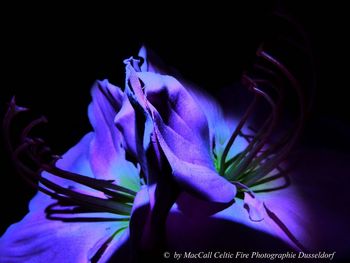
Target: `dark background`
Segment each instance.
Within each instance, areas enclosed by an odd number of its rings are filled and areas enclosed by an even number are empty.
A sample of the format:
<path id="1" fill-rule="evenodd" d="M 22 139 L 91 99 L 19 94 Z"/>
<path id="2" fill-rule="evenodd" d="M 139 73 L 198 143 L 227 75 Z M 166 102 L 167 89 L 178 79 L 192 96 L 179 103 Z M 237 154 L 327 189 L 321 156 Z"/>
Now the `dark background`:
<path id="1" fill-rule="evenodd" d="M 311 85 L 306 89 L 313 103 L 304 135 L 302 139 L 303 144 L 322 149 L 330 149 L 348 155 L 350 127 L 349 121 L 348 72 L 348 44 L 345 39 L 348 30 L 344 7 L 336 4 L 304 3 L 293 1 L 244 1 L 244 4 L 233 4 L 229 6 L 215 6 L 179 7 L 172 3 L 168 3 L 150 12 L 142 6 L 125 7 L 107 6 L 31 6 L 1 6 L 1 65 L 0 112 L 1 120 L 6 108 L 6 103 L 15 94 L 18 104 L 31 108 L 34 112 L 47 116 L 49 120 L 45 136 L 56 153 L 63 153 L 78 141 L 90 128 L 87 116 L 87 107 L 90 101 L 90 88 L 95 80 L 107 78 L 113 83 L 122 87 L 124 82 L 124 70 L 123 59 L 137 53 L 142 43 L 150 47 L 168 64 L 174 67 L 186 78 L 205 88 L 213 95 L 217 95 L 219 88 L 227 86 L 238 81 L 243 70 L 247 68 L 254 59 L 256 49 L 261 42 L 282 32 L 289 32 L 282 19 L 276 19 L 275 13 L 290 18 L 300 25 L 302 34 L 306 35 L 309 43 L 309 48 L 306 53 L 310 79 L 304 76 L 305 83 L 312 83 L 313 77 L 317 84 L 314 90 Z M 15 172 L 1 143 L 0 202 L 0 233 L 4 232 L 8 225 L 21 219 L 26 212 L 28 200 L 35 193 Z"/>

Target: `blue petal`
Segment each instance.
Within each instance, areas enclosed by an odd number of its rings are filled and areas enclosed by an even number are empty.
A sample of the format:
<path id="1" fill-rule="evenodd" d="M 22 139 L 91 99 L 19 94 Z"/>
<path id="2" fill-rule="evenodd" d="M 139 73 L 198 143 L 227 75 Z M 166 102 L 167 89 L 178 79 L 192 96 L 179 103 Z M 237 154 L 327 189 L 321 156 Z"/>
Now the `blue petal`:
<path id="1" fill-rule="evenodd" d="M 118 221 L 118 216 L 105 213 L 96 213 L 68 214 L 64 213 L 55 219 L 50 218 L 45 211 L 49 205 L 54 205 L 56 201 L 42 193 L 38 193 L 33 199 L 30 204 L 30 211 L 23 220 L 9 227 L 5 233 L 0 239 L 0 262 L 41 262 L 45 261 L 58 262 L 88 262 L 88 258 L 94 246 L 119 229 L 124 229 L 128 224 L 126 220 Z M 65 170 L 84 173 L 83 175 L 92 176 L 88 160 L 88 154 L 89 144 L 94 134 L 89 133 L 78 144 L 68 151 L 58 163 L 57 166 Z M 73 187 L 80 191 L 90 191 L 77 184 L 56 177 L 47 173 L 43 175 L 56 183 L 66 187 Z M 97 220 L 101 222 L 93 222 Z"/>
<path id="2" fill-rule="evenodd" d="M 126 187 L 135 191 L 138 191 L 140 183 L 137 169 L 133 164 L 125 160 L 124 139 L 125 137 L 127 140 L 134 139 L 134 134 L 124 134 L 124 138 L 118 129 L 116 127 L 114 121 L 117 114 L 125 102 L 122 91 L 118 88 L 112 85 L 106 80 L 96 82 L 92 90 L 92 95 L 93 99 L 92 103 L 89 107 L 89 117 L 95 132 L 95 136 L 91 142 L 89 153 L 89 159 L 93 173 L 96 178 L 114 180 L 116 184 Z"/>
<path id="3" fill-rule="evenodd" d="M 234 198 L 236 191 L 235 187 L 215 172 L 214 162 L 211 155 L 208 123 L 206 117 L 192 97 L 178 81 L 171 77 L 147 72 L 142 72 L 138 73 L 129 65 L 127 65 L 127 83 L 131 85 L 131 98 L 139 103 L 139 107 L 143 108 L 145 113 L 150 115 L 154 123 L 154 131 L 160 146 L 173 170 L 174 179 L 180 184 L 183 189 L 202 198 L 215 202 L 222 203 L 230 203 Z M 141 86 L 141 81 L 144 85 L 143 89 Z"/>

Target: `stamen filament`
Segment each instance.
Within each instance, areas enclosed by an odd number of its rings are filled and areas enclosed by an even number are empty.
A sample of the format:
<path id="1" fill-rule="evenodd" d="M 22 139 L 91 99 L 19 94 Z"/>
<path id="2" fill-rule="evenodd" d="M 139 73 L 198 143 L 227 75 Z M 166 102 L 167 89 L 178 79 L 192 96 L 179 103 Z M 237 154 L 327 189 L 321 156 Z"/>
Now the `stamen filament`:
<path id="1" fill-rule="evenodd" d="M 243 126 L 252 112 L 255 106 L 257 101 L 257 97 L 255 95 L 254 98 L 252 102 L 249 106 L 236 128 L 232 134 L 225 148 L 221 157 L 220 164 L 220 169 L 219 174 L 224 175 L 224 170 L 227 154 L 228 156 L 229 151 L 233 144 L 240 131 L 243 127 Z"/>
<path id="2" fill-rule="evenodd" d="M 19 172 L 29 184 L 46 194 L 58 200 L 66 202 L 71 204 L 89 208 L 94 211 L 115 213 L 121 215 L 130 215 L 136 192 L 121 186 L 113 184 L 109 181 L 92 178 L 78 174 L 63 170 L 54 165 L 59 157 L 51 154 L 51 150 L 41 138 L 31 138 L 27 137 L 33 128 L 39 124 L 47 120 L 42 117 L 35 120 L 26 126 L 21 135 L 21 144 L 14 149 L 12 145 L 9 132 L 11 123 L 14 116 L 18 113 L 25 110 L 16 106 L 13 98 L 11 102 L 3 123 L 5 134 L 8 144 L 8 148 Z M 72 181 L 104 193 L 109 197 L 106 199 L 85 194 L 61 186 L 42 176 L 41 173 L 45 171 L 55 176 Z M 24 154 L 29 157 L 28 161 L 32 161 L 38 169 L 38 171 L 34 171 L 21 161 L 21 155 Z M 42 158 L 44 153 L 49 155 L 52 163 L 48 165 Z M 39 181 L 37 186 L 35 181 Z"/>

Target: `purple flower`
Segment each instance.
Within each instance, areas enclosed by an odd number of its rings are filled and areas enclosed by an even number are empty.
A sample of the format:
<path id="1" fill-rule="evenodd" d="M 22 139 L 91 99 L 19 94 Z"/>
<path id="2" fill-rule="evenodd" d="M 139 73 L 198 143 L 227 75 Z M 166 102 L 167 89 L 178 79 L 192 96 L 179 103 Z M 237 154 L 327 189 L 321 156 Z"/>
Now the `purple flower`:
<path id="1" fill-rule="evenodd" d="M 155 62 L 148 58 L 146 48 L 141 48 L 138 58 L 126 59 L 126 82 L 124 91 L 105 81 L 97 81 L 92 90 L 93 101 L 89 107 L 89 118 L 94 131 L 89 133 L 57 162 L 43 141 L 30 137 L 30 128 L 24 130 L 20 146 L 8 145 L 20 172 L 24 173 L 31 182 L 39 181 L 37 194 L 30 203 L 29 212 L 23 220 L 11 226 L 0 239 L 0 254 L 3 260 L 11 262 L 30 260 L 36 262 L 45 260 L 71 262 L 99 261 L 116 260 L 125 246 L 129 246 L 137 252 L 159 253 L 165 246 L 182 249 L 213 244 L 209 238 L 204 238 L 197 243 L 198 232 L 205 229 L 209 232 L 218 230 L 209 225 L 209 220 L 224 220 L 277 237 L 299 251 L 308 245 L 308 214 L 295 186 L 288 186 L 280 164 L 298 136 L 292 134 L 274 144 L 269 139 L 276 122 L 279 104 L 274 102 L 268 94 L 258 87 L 256 82 L 246 75 L 244 79 L 254 94 L 253 102 L 240 121 L 227 117 L 217 102 L 199 89 L 166 74 Z M 264 98 L 272 108 L 272 112 L 261 130 L 248 135 L 246 122 L 258 98 Z M 9 128 L 10 120 L 23 109 L 17 107 L 12 101 L 4 126 Z M 278 62 L 264 53 L 260 53 L 273 64 Z M 296 135 L 300 133 L 301 118 L 295 127 Z M 232 237 L 227 244 L 234 244 L 240 238 Z M 283 73 L 293 82 L 293 78 L 287 71 Z M 28 159 L 38 169 L 34 169 L 27 163 Z M 184 235 L 187 241 L 182 240 Z"/>

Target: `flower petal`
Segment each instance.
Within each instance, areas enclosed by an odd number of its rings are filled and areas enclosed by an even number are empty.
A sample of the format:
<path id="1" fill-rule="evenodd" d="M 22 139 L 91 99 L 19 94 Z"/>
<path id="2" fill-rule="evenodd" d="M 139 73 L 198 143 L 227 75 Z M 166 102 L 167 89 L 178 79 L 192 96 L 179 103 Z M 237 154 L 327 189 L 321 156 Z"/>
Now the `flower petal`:
<path id="1" fill-rule="evenodd" d="M 167 235 L 169 247 L 177 251 L 190 251 L 197 252 L 209 250 L 228 251 L 254 251 L 265 251 L 269 253 L 275 252 L 290 251 L 290 247 L 281 240 L 263 232 L 250 227 L 230 219 L 230 216 L 234 217 L 236 213 L 242 213 L 244 220 L 249 220 L 247 212 L 243 207 L 242 202 L 239 210 L 232 209 L 240 206 L 237 203 L 219 213 L 212 216 L 205 216 L 194 213 L 190 217 L 178 210 L 174 207 L 169 214 L 167 222 Z"/>
<path id="2" fill-rule="evenodd" d="M 51 220 L 47 219 L 43 211 L 30 212 L 22 221 L 11 226 L 0 239 L 0 262 L 41 262 L 49 260 L 51 262 L 88 262 L 88 257 L 90 249 L 101 239 L 109 235 L 113 232 L 119 229 L 127 227 L 127 222 L 123 221 L 89 222 L 74 222 L 70 223 L 57 220 Z M 93 218 L 105 218 L 104 213 L 96 213 Z"/>
<path id="3" fill-rule="evenodd" d="M 145 61 L 141 69 L 142 72 L 149 72 L 158 73 L 164 75 L 174 75 L 190 94 L 205 115 L 208 122 L 209 132 L 210 146 L 214 151 L 219 162 L 220 161 L 221 156 L 228 141 L 232 131 L 234 130 L 239 121 L 231 117 L 227 119 L 223 112 L 221 107 L 215 99 L 209 94 L 197 87 L 196 85 L 185 80 L 172 68 L 167 67 L 159 57 L 155 53 L 143 46 L 142 46 L 139 52 L 138 56 L 142 57 Z M 230 148 L 227 158 L 229 159 L 243 150 L 248 144 L 242 137 L 238 136 L 235 141 L 234 146 Z"/>
<path id="4" fill-rule="evenodd" d="M 193 202 L 187 198 L 186 201 L 181 203 L 182 207 L 176 206 L 171 210 L 174 212 L 169 215 L 168 229 L 169 233 L 168 237 L 173 245 L 185 250 L 191 249 L 191 242 L 196 243 L 196 248 L 230 247 L 251 249 L 256 247 L 260 249 L 264 247 L 270 249 L 274 248 L 274 245 L 266 246 L 265 242 L 273 242 L 270 244 L 276 244 L 276 248 L 288 249 L 288 246 L 298 250 L 313 250 L 319 247 L 320 243 L 318 239 L 324 234 L 318 234 L 319 230 L 315 221 L 315 209 L 311 209 L 308 199 L 305 199 L 300 196 L 300 189 L 306 189 L 302 183 L 300 186 L 300 180 L 305 182 L 304 175 L 297 169 L 298 174 L 292 174 L 292 186 L 274 191 L 264 192 L 259 192 L 254 194 L 255 198 L 245 192 L 245 200 L 237 199 L 230 207 L 219 212 L 211 216 L 204 220 L 202 207 L 205 205 L 208 211 L 207 204 L 203 204 L 196 200 L 196 207 L 193 207 Z M 270 189 L 279 186 L 285 182 L 280 179 L 262 185 L 254 190 Z M 181 235 L 186 235 L 190 241 L 183 244 L 178 244 L 176 237 L 181 239 Z M 189 216 L 186 220 L 182 213 L 187 210 L 192 211 L 192 213 L 184 213 Z M 199 238 L 195 231 L 206 232 Z M 214 239 L 218 230 L 221 241 Z M 174 225 L 181 225 L 181 230 L 177 227 Z M 181 211 L 176 213 L 176 208 Z M 238 244 L 235 239 L 239 240 Z M 279 241 L 283 241 L 285 245 Z M 253 239 L 250 244 L 250 239 Z"/>
<path id="5" fill-rule="evenodd" d="M 208 124 L 205 116 L 192 97 L 178 81 L 171 77 L 147 72 L 143 72 L 137 73 L 129 63 L 127 66 L 127 88 L 132 89 L 129 93 L 132 100 L 136 101 L 146 114 L 150 114 L 154 123 L 154 129 L 157 139 L 162 150 L 167 158 L 172 169 L 175 180 L 180 184 L 183 189 L 202 198 L 215 202 L 224 203 L 228 203 L 232 201 L 236 193 L 235 187 L 216 173 L 210 150 Z M 141 85 L 141 81 L 144 86 L 142 89 Z"/>
<path id="6" fill-rule="evenodd" d="M 95 135 L 91 143 L 89 154 L 89 159 L 93 173 L 96 178 L 108 180 L 115 180 L 116 184 L 123 186 L 135 191 L 138 191 L 140 183 L 137 169 L 133 164 L 125 160 L 125 149 L 122 147 L 124 142 L 121 132 L 114 126 L 114 120 L 117 113 L 122 107 L 123 99 L 123 94 L 121 90 L 104 80 L 105 81 L 97 81 L 92 89 L 92 93 L 93 101 L 89 108 L 89 117 L 95 132 Z M 133 138 L 133 134 L 124 134 L 125 137 L 129 136 Z"/>
<path id="7" fill-rule="evenodd" d="M 120 110 L 117 114 L 114 119 L 114 123 L 117 128 L 122 135 L 125 143 L 125 146 L 128 152 L 133 155 L 133 157 L 137 159 L 138 158 L 137 147 L 137 134 L 136 125 L 137 127 L 135 112 L 132 106 L 129 101 L 128 97 L 124 95 L 122 106 Z"/>
<path id="8" fill-rule="evenodd" d="M 65 207 L 58 207 L 64 210 L 55 210 L 55 214 L 49 214 L 47 209 L 56 204 L 56 200 L 52 199 L 43 193 L 39 192 L 32 200 L 29 207 L 30 211 L 23 220 L 9 227 L 5 233 L 0 239 L 0 248 L 1 262 L 42 262 L 48 260 L 52 262 L 88 262 L 91 249 L 99 242 L 119 229 L 126 228 L 129 222 L 122 217 L 107 213 L 76 213 L 75 210 L 68 209 L 68 215 Z M 93 134 L 89 133 L 79 143 L 67 152 L 57 164 L 58 167 L 73 172 L 81 173 L 87 176 L 93 176 L 90 167 L 87 156 L 88 151 Z M 85 188 L 73 182 L 46 173 L 42 175 L 63 187 L 75 188 L 79 190 L 84 190 Z"/>

